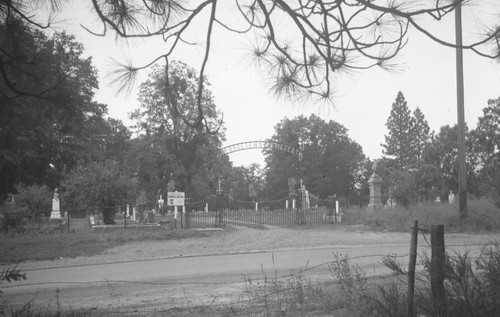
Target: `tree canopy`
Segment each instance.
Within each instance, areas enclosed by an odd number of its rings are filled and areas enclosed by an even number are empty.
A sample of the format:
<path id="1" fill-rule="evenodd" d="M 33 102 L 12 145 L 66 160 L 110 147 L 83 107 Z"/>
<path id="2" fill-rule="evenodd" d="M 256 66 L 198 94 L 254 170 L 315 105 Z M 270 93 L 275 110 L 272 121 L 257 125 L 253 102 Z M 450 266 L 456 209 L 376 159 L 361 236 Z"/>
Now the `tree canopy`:
<path id="1" fill-rule="evenodd" d="M 302 148 L 303 152 L 302 160 L 297 156 L 275 149 L 265 150 L 266 172 L 266 187 L 265 191 L 272 199 L 286 197 L 289 191 L 288 184 L 288 178 L 295 178 L 298 183 L 301 178 L 310 192 L 323 198 L 336 194 L 340 196 L 347 196 L 353 193 L 362 186 L 356 182 L 357 175 L 362 167 L 365 157 L 360 146 L 348 136 L 347 129 L 338 123 L 333 121 L 326 122 L 314 114 L 308 118 L 301 116 L 291 119 L 286 118 L 276 125 L 275 133 L 270 140 Z"/>
<path id="2" fill-rule="evenodd" d="M 56 187 L 64 172 L 71 169 L 80 161 L 91 161 L 106 155 L 106 143 L 112 135 L 121 134 L 126 139 L 128 135 L 125 127 L 115 120 L 110 121 L 104 118 L 107 113 L 107 106 L 93 102 L 94 90 L 98 88 L 97 74 L 90 57 L 83 58 L 84 47 L 71 36 L 65 33 L 54 33 L 51 37 L 16 20 L 10 27 L 0 26 L 0 36 L 2 60 L 7 63 L 0 68 L 4 76 L 0 78 L 0 177 L 2 181 L 0 185 L 0 197 L 14 190 L 13 184 L 45 184 L 52 188 Z M 9 55 L 23 55 L 28 60 L 20 61 Z"/>
<path id="3" fill-rule="evenodd" d="M 166 192 L 167 182 L 174 181 L 177 190 L 188 192 L 194 198 L 198 197 L 202 198 L 214 192 L 217 184 L 216 175 L 221 175 L 225 164 L 230 163 L 226 160 L 221 160 L 218 155 L 218 150 L 224 138 L 224 128 L 221 122 L 222 115 L 214 103 L 212 94 L 208 89 L 204 89 L 202 108 L 204 115 L 203 124 L 194 126 L 190 124 L 190 119 L 194 120 L 198 116 L 196 98 L 198 83 L 197 70 L 181 62 L 174 61 L 167 65 L 156 65 L 152 70 L 147 80 L 141 83 L 139 93 L 139 108 L 130 114 L 131 119 L 135 121 L 135 128 L 139 135 L 132 143 L 132 151 L 128 154 L 127 164 L 136 171 L 140 181 L 139 186 L 144 189 L 151 200 L 155 192 Z"/>
<path id="4" fill-rule="evenodd" d="M 384 155 L 393 156 L 397 161 L 399 168 L 405 167 L 410 159 L 412 149 L 410 140 L 411 136 L 410 132 L 413 126 L 413 119 L 411 116 L 411 112 L 408 107 L 403 93 L 400 90 L 395 101 L 392 105 L 391 111 L 386 123 L 388 130 L 388 135 L 385 136 L 386 143 L 381 145 L 384 149 Z"/>

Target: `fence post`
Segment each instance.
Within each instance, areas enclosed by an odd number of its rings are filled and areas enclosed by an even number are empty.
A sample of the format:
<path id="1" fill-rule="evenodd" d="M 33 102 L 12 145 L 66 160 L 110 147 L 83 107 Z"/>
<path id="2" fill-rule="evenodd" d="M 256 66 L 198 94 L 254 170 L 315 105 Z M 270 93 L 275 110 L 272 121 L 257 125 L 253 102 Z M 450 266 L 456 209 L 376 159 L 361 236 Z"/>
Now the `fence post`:
<path id="1" fill-rule="evenodd" d="M 177 221 L 178 213 L 177 206 L 174 206 L 174 228 L 177 229 Z"/>
<path id="2" fill-rule="evenodd" d="M 415 275 L 415 271 L 417 252 L 418 228 L 418 221 L 414 221 L 414 223 L 411 229 L 411 240 L 409 260 L 408 275 L 408 294 L 407 292 L 408 316 L 410 317 L 414 317 L 414 293 Z"/>
<path id="3" fill-rule="evenodd" d="M 124 223 L 124 228 L 127 228 L 127 218 L 128 212 L 124 212 L 123 211 Z M 128 211 L 128 209 L 126 210 Z"/>
<path id="4" fill-rule="evenodd" d="M 67 216 L 67 232 L 70 233 L 70 215 L 69 211 L 66 212 Z"/>
<path id="5" fill-rule="evenodd" d="M 334 219 L 335 223 L 339 222 L 340 224 L 341 220 L 339 210 L 339 202 L 336 198 L 335 203 L 335 215 Z"/>
<path id="6" fill-rule="evenodd" d="M 436 317 L 446 316 L 445 290 L 444 286 L 445 270 L 445 254 L 444 231 L 444 225 L 433 225 L 431 228 L 431 263 L 430 267 L 431 289 L 433 308 Z"/>

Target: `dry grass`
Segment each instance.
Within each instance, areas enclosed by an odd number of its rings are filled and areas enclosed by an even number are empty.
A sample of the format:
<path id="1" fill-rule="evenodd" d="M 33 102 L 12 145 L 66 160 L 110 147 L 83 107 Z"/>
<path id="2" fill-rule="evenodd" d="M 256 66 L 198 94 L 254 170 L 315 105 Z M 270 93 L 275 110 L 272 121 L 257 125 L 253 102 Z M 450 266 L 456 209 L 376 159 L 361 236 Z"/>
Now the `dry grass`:
<path id="1" fill-rule="evenodd" d="M 492 203 L 484 199 L 470 199 L 468 202 L 468 218 L 462 222 L 459 217 L 457 204 L 435 203 L 429 202 L 411 206 L 407 209 L 403 207 L 399 206 L 392 208 L 386 208 L 372 214 L 367 214 L 365 210 L 359 209 L 346 211 L 344 219 L 346 224 L 362 224 L 367 226 L 373 230 L 381 230 L 393 232 L 407 232 L 414 220 L 418 220 L 420 228 L 430 228 L 431 225 L 442 224 L 445 226 L 447 232 L 466 232 L 471 233 L 491 231 L 500 229 L 500 210 Z"/>
<path id="2" fill-rule="evenodd" d="M 42 234 L 38 233 L 28 234 L 23 234 L 11 233 L 2 235 L 0 246 L 0 264 L 11 264 L 29 260 L 52 260 L 60 258 L 70 258 L 102 254 L 105 250 L 132 242 L 147 241 L 155 240 L 159 241 L 168 240 L 176 240 L 189 238 L 206 237 L 213 235 L 225 234 L 225 232 L 217 231 L 207 231 L 175 230 L 158 227 L 152 228 L 138 228 L 116 229 L 67 233 L 56 232 L 49 234 Z"/>

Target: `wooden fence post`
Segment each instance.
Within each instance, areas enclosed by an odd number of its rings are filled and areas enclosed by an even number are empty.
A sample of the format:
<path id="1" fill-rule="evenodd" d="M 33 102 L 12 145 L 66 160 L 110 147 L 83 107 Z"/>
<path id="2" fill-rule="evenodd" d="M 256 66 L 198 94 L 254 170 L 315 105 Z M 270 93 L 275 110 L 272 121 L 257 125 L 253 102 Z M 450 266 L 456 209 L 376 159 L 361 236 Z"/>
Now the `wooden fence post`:
<path id="1" fill-rule="evenodd" d="M 434 313 L 434 316 L 446 316 L 445 287 L 444 289 L 445 269 L 445 254 L 444 231 L 444 225 L 433 225 L 431 228 L 431 262 L 430 269 L 431 287 L 432 301 Z"/>
<path id="2" fill-rule="evenodd" d="M 415 271 L 417 252 L 418 228 L 418 221 L 414 221 L 414 223 L 411 229 L 411 240 L 409 260 L 408 275 L 408 286 L 407 301 L 408 317 L 414 317 L 414 295 L 415 275 Z"/>

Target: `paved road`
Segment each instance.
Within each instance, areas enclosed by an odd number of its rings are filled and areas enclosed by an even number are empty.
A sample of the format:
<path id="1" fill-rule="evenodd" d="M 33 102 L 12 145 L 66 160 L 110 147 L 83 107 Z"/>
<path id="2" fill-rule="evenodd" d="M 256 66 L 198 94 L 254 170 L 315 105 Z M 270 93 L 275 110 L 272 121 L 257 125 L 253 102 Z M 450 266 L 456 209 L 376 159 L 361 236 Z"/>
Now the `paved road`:
<path id="1" fill-rule="evenodd" d="M 184 257 L 83 266 L 65 267 L 26 271 L 27 280 L 2 285 L 4 299 L 10 300 L 14 304 L 20 304 L 30 300 L 36 305 L 54 307 L 58 306 L 75 308 L 136 309 L 143 307 L 159 307 L 163 309 L 212 301 L 215 297 L 219 300 L 241 298 L 245 293 L 245 289 L 251 281 L 258 284 L 260 278 L 282 276 L 307 268 L 307 278 L 320 280 L 331 279 L 327 263 L 334 259 L 333 252 L 348 255 L 352 264 L 357 264 L 369 275 L 386 274 L 387 270 L 380 263 L 381 257 L 388 254 L 400 256 L 399 260 L 406 266 L 409 246 L 405 245 L 380 245 L 376 246 L 320 248 L 281 250 L 240 254 Z"/>

